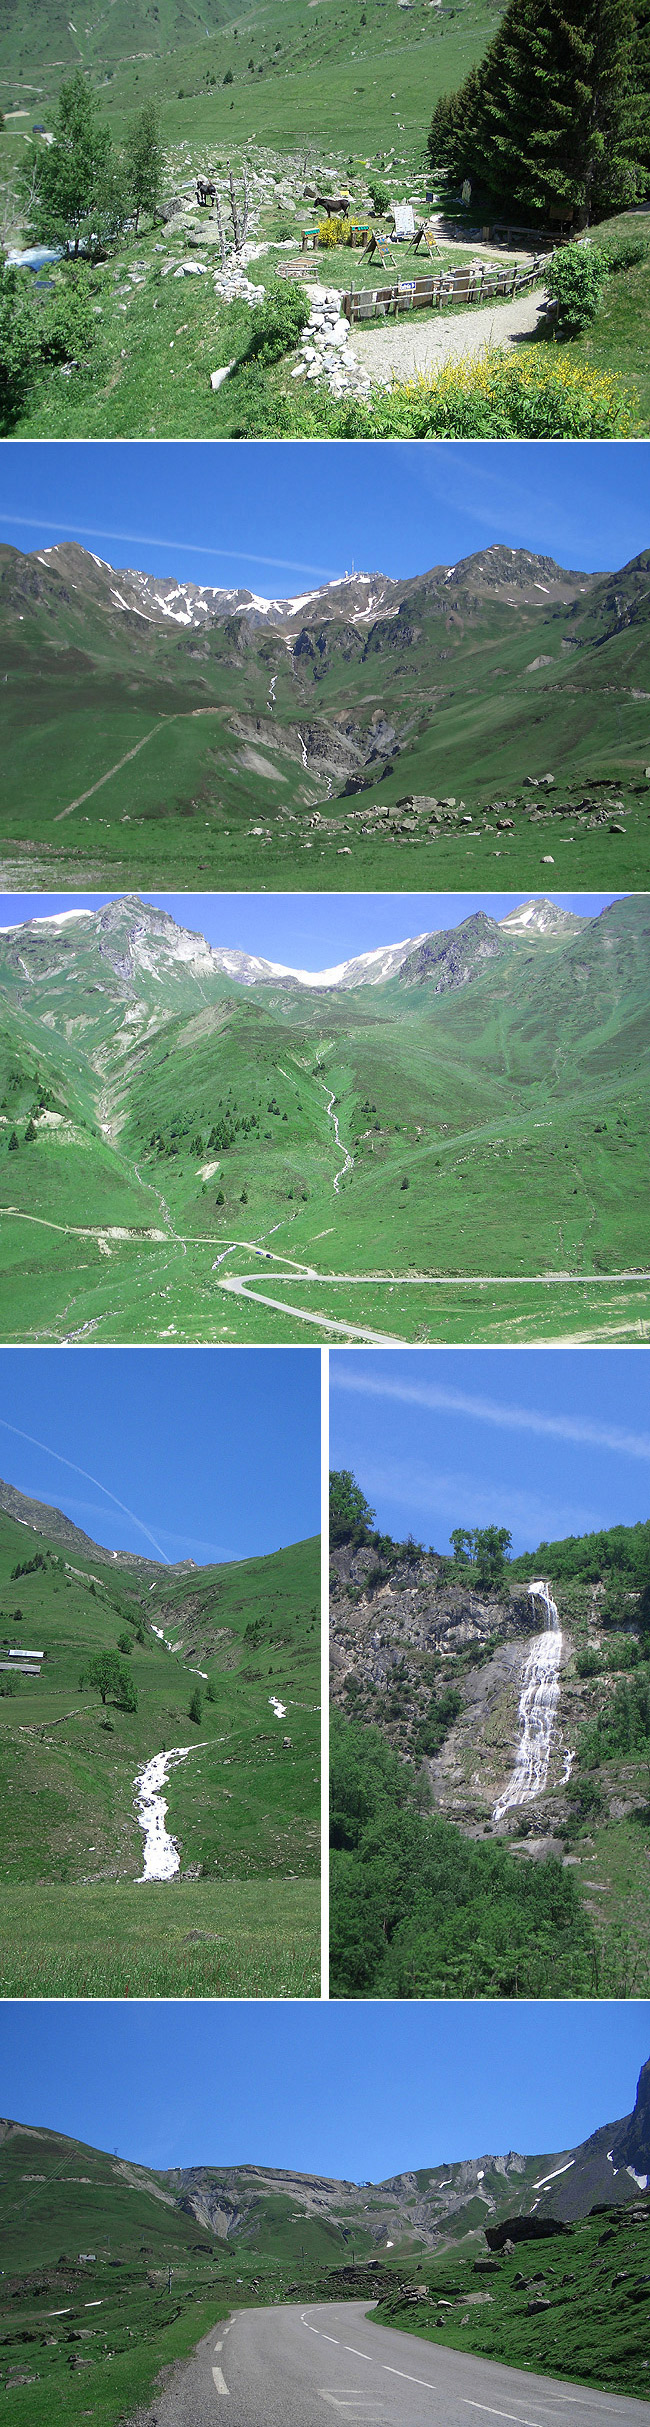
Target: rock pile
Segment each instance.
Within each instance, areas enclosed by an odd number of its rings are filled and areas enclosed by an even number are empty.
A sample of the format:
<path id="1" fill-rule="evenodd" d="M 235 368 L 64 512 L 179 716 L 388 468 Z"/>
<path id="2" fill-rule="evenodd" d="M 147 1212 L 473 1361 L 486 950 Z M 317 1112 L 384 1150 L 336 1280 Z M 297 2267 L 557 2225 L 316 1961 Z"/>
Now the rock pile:
<path id="1" fill-rule="evenodd" d="M 264 301 L 265 295 L 264 287 L 250 281 L 234 255 L 227 263 L 225 268 L 215 271 L 213 280 L 215 292 L 228 302 L 240 300 L 252 305 L 258 304 Z"/>
<path id="2" fill-rule="evenodd" d="M 341 307 L 341 295 L 337 289 L 328 290 L 324 286 L 308 284 L 305 289 L 311 307 L 309 321 L 304 331 L 298 360 L 292 371 L 292 377 L 314 381 L 324 378 L 333 395 L 353 394 L 368 396 L 371 382 L 349 348 L 349 325 Z"/>

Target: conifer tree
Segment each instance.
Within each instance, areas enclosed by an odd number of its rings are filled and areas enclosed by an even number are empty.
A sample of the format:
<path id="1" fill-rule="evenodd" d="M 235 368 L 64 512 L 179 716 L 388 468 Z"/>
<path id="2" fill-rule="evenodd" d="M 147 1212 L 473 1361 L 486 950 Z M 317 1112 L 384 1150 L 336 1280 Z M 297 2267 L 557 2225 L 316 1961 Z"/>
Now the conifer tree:
<path id="1" fill-rule="evenodd" d="M 650 0 L 634 0 L 635 31 L 632 52 L 631 75 L 631 112 L 632 146 L 637 176 L 637 191 L 646 192 L 650 182 Z"/>
<path id="2" fill-rule="evenodd" d="M 474 70 L 462 88 L 435 111 L 430 134 L 431 164 L 438 165 L 440 143 L 452 174 L 479 181 L 497 202 L 524 215 L 545 217 L 565 207 L 580 224 L 633 201 L 638 185 L 634 162 L 632 73 L 640 10 L 649 8 L 650 0 L 509 0 L 501 25 L 478 70 Z"/>

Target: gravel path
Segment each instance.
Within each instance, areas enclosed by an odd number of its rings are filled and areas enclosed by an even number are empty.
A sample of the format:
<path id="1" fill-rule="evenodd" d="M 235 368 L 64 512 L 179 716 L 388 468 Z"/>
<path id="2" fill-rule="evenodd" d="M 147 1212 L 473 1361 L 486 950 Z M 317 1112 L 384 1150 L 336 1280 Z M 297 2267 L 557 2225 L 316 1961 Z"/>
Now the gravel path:
<path id="1" fill-rule="evenodd" d="M 491 344 L 511 345 L 534 334 L 545 292 L 538 288 L 513 301 L 479 307 L 446 318 L 444 314 L 418 325 L 418 314 L 363 330 L 355 323 L 351 329 L 350 346 L 360 366 L 374 379 L 404 378 L 421 371 L 440 368 L 446 362 L 474 356 Z"/>

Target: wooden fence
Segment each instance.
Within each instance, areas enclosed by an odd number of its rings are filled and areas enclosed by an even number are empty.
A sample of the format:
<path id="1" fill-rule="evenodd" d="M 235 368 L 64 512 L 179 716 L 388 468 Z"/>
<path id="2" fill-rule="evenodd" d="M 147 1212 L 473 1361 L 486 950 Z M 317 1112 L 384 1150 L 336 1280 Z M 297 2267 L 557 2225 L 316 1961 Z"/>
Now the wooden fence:
<path id="1" fill-rule="evenodd" d="M 480 304 L 493 298 L 522 295 L 545 276 L 550 256 L 537 256 L 532 265 L 522 271 L 517 264 L 482 268 L 483 266 L 399 280 L 390 285 L 344 293 L 343 309 L 349 322 L 394 315 L 420 308 L 443 310 L 450 303 Z"/>

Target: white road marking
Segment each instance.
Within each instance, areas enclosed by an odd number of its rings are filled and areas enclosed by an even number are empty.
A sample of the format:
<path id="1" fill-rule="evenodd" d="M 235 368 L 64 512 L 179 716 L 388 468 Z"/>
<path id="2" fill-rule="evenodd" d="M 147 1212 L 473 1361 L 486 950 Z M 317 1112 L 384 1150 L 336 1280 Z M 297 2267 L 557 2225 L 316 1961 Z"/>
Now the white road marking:
<path id="1" fill-rule="evenodd" d="M 345 2350 L 355 2356 L 359 2356 L 365 2359 L 370 2359 L 371 2355 L 357 2350 L 356 2347 L 348 2346 L 344 2346 Z"/>
<path id="2" fill-rule="evenodd" d="M 504 2420 L 515 2421 L 515 2427 L 538 2427 L 538 2424 L 522 2419 L 521 2414 L 504 2413 L 467 2397 L 461 2397 L 465 2406 L 473 2407 L 487 2414 Z"/>
<path id="3" fill-rule="evenodd" d="M 228 2395 L 229 2390 L 225 2382 L 221 2369 L 218 2367 L 212 2367 L 212 2373 L 216 2391 L 221 2395 Z"/>
<path id="4" fill-rule="evenodd" d="M 223 2341 L 220 2341 L 215 2344 L 213 2356 L 217 2356 L 223 2349 Z"/>
<path id="5" fill-rule="evenodd" d="M 430 2380 L 421 2380 L 404 2372 L 392 2367 L 388 2364 L 382 2363 L 385 2372 L 393 2374 L 409 2382 L 415 2383 L 429 2390 L 436 2390 L 436 2386 L 432 2384 Z"/>

